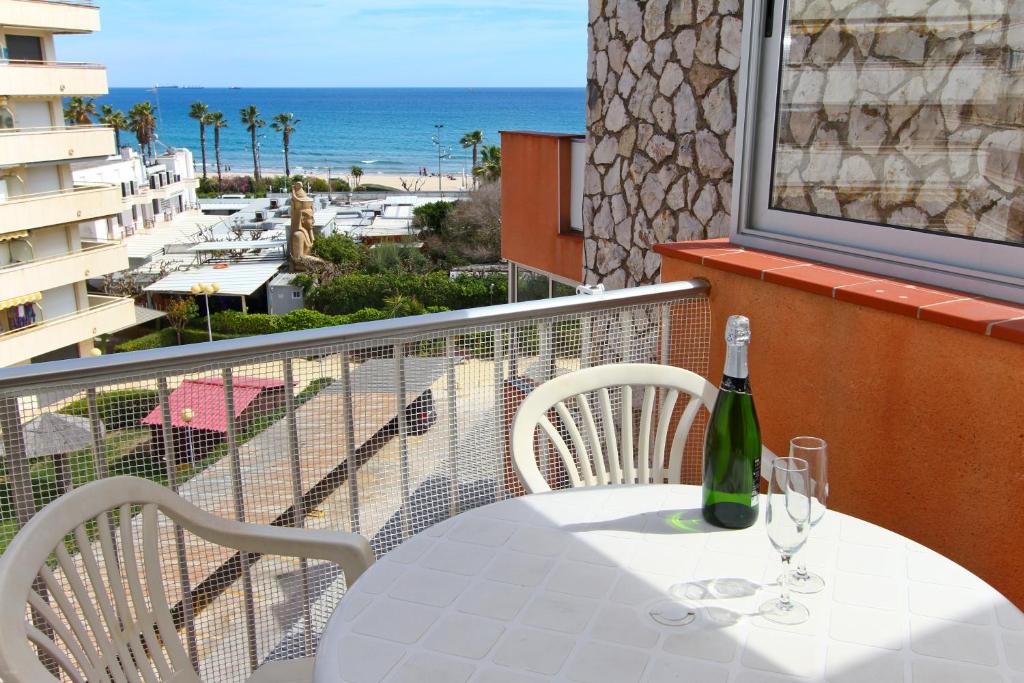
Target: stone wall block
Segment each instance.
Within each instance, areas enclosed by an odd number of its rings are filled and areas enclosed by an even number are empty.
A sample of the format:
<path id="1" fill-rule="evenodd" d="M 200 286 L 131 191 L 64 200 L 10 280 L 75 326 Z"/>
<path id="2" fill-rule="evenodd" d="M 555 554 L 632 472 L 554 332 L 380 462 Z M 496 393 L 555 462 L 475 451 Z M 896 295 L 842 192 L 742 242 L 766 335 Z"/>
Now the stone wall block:
<path id="1" fill-rule="evenodd" d="M 705 64 L 714 65 L 718 63 L 720 18 L 716 16 L 712 16 L 703 21 L 700 26 L 695 52 L 696 58 Z"/>
<path id="2" fill-rule="evenodd" d="M 662 36 L 666 29 L 666 16 L 668 8 L 669 0 L 648 0 L 644 13 L 643 24 L 644 22 L 644 32 L 643 36 L 645 41 L 651 42 L 656 40 Z"/>

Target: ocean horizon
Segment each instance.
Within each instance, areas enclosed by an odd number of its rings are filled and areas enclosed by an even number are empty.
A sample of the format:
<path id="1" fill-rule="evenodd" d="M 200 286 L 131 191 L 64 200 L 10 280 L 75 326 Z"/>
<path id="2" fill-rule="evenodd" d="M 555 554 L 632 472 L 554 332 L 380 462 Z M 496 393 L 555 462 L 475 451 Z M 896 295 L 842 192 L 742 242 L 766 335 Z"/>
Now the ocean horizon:
<path id="1" fill-rule="evenodd" d="M 484 131 L 486 145 L 500 144 L 500 130 L 526 130 L 565 133 L 585 132 L 585 88 L 237 88 L 163 87 L 155 88 L 111 88 L 109 95 L 97 98 L 97 106 L 107 103 L 126 113 L 133 103 L 148 100 L 157 107 L 158 139 L 165 146 L 191 148 L 198 168 L 201 163 L 199 125 L 187 116 L 192 101 L 204 101 L 212 111 L 223 111 L 230 127 L 222 131 L 221 154 L 225 172 L 246 173 L 253 171 L 249 135 L 240 121 L 239 110 L 253 103 L 269 125 L 260 131 L 261 166 L 266 173 L 284 172 L 282 136 L 269 126 L 274 115 L 288 111 L 301 120 L 291 140 L 290 160 L 293 173 L 326 173 L 329 168 L 340 175 L 356 164 L 363 168 L 368 180 L 374 174 L 416 173 L 423 167 L 435 173 L 438 165 L 437 147 L 432 143 L 436 124 L 443 124 L 442 145 L 450 149 L 450 157 L 442 161 L 444 173 L 457 175 L 470 170 L 472 153 L 457 144 L 464 133 L 477 129 Z M 208 170 L 215 173 L 213 130 L 207 130 Z M 130 132 L 122 132 L 122 141 L 138 144 Z"/>

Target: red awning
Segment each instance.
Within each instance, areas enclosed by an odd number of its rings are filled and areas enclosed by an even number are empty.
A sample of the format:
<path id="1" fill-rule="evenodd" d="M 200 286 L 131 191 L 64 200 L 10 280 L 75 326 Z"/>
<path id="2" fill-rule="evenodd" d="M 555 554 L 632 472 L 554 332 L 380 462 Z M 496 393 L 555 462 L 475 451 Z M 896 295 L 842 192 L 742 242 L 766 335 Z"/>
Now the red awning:
<path id="1" fill-rule="evenodd" d="M 182 428 L 190 426 L 195 429 L 227 433 L 226 409 L 223 382 L 222 378 L 208 378 L 210 379 L 186 380 L 169 396 L 172 426 Z M 233 380 L 235 418 L 239 417 L 264 390 L 277 389 L 284 387 L 284 382 L 277 380 L 263 380 L 255 378 L 239 377 Z M 142 424 L 158 426 L 162 424 L 162 408 L 159 404 L 149 415 L 142 420 Z M 186 423 L 183 417 L 184 409 L 191 409 L 193 417 L 191 423 Z"/>

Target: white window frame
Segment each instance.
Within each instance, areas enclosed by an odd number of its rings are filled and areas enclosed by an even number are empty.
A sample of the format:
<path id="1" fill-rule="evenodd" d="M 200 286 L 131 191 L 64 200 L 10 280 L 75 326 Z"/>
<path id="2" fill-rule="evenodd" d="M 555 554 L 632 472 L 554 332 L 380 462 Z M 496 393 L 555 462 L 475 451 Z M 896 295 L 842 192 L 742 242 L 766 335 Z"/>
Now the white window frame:
<path id="1" fill-rule="evenodd" d="M 767 208 L 770 188 L 779 73 L 779 54 L 784 33 L 784 13 L 789 0 L 774 0 L 774 15 L 767 17 L 767 0 L 746 0 L 744 10 L 743 44 L 739 88 L 736 139 L 731 241 L 738 245 L 961 291 L 1024 303 L 1024 246 L 1005 244 Z M 764 38 L 766 20 L 773 22 L 772 38 Z"/>

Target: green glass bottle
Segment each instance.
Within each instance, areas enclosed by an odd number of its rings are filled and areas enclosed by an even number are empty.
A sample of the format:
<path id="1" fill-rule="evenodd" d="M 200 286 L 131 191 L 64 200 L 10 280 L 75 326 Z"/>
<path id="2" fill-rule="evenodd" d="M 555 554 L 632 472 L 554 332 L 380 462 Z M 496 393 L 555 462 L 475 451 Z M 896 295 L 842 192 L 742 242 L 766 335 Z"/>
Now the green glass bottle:
<path id="1" fill-rule="evenodd" d="M 703 484 L 703 517 L 709 523 L 723 528 L 738 529 L 750 527 L 757 521 L 760 479 L 761 436 L 749 379 L 748 350 L 751 337 L 749 318 L 733 315 L 728 321 L 726 335 L 727 350 L 724 375 L 719 395 L 711 416 L 705 438 Z"/>

